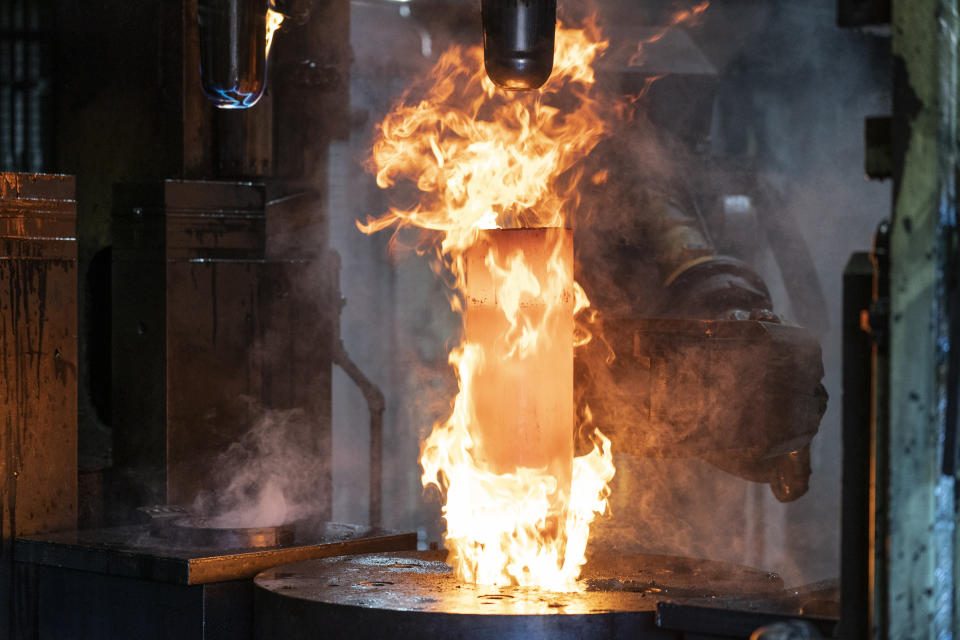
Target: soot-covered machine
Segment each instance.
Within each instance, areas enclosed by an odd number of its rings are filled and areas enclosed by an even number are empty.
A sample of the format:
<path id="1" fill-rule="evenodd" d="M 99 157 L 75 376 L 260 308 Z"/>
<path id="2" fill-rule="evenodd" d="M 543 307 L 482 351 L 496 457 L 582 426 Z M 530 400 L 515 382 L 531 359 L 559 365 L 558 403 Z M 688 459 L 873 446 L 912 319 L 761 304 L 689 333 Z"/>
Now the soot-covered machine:
<path id="1" fill-rule="evenodd" d="M 270 91 L 265 89 L 269 32 L 267 3 L 226 0 L 144 4 L 106 3 L 92 12 L 58 5 L 58 28 L 73 35 L 59 40 L 61 115 L 63 165 L 81 177 L 75 195 L 72 178 L 5 176 L 2 219 L 4 285 L 10 284 L 15 304 L 3 305 L 4 332 L 16 338 L 4 352 L 5 372 L 22 371 L 23 399 L 9 405 L 8 442 L 21 451 L 10 464 L 23 469 L 21 488 L 6 500 L 13 526 L 4 526 L 4 638 L 252 638 L 253 576 L 268 567 L 313 557 L 416 548 L 416 534 L 380 529 L 380 461 L 383 396 L 350 359 L 339 337 L 339 259 L 329 245 L 324 195 L 314 188 L 326 182 L 326 146 L 346 129 L 349 58 L 346 41 L 333 35 L 346 32 L 347 3 L 287 8 L 286 54 L 272 56 Z M 358 426 L 371 441 L 369 523 L 332 523 L 331 376 L 336 364 L 359 386 L 370 407 L 370 420 Z M 77 422 L 60 418 L 47 395 L 77 389 L 81 378 L 79 529 L 76 497 Z M 78 301 L 73 204 L 89 222 L 81 255 L 80 306 Z M 96 463 L 83 454 L 105 429 L 91 415 L 110 427 Z M 85 352 L 77 358 L 78 306 Z M 8 532 L 20 536 L 11 553 Z M 43 456 L 37 440 L 51 441 Z"/>
<path id="2" fill-rule="evenodd" d="M 600 557 L 585 570 L 587 593 L 558 595 L 494 592 L 455 583 L 439 552 L 414 552 L 415 535 L 379 529 L 380 393 L 348 358 L 338 337 L 340 305 L 336 254 L 329 248 L 323 199 L 315 190 L 327 182 L 325 148 L 349 125 L 349 4 L 247 0 L 187 0 L 134 11 L 121 2 L 105 3 L 96 17 L 117 30 L 116 53 L 151 50 L 142 56 L 105 55 L 115 67 L 99 81 L 93 102 L 115 100 L 118 114 L 147 114 L 153 133 L 133 144 L 119 137 L 105 150 L 76 151 L 76 173 L 101 175 L 77 191 L 77 206 L 111 210 L 111 238 L 94 258 L 109 263 L 110 287 L 86 285 L 82 334 L 109 346 L 110 364 L 89 369 L 109 373 L 112 462 L 90 477 L 81 501 L 95 527 L 20 538 L 14 551 L 19 593 L 14 632 L 18 637 L 260 638 L 424 636 L 573 637 L 623 634 L 659 639 L 699 633 L 701 637 L 747 637 L 754 629 L 801 612 L 806 596 L 786 593 L 778 576 L 734 565 L 660 556 Z M 824 304 L 802 238 L 777 212 L 777 192 L 747 168 L 705 168 L 696 183 L 630 183 L 640 203 L 632 229 L 583 245 L 616 257 L 624 273 L 611 276 L 588 251 L 581 254 L 579 278 L 605 315 L 605 340 L 577 358 L 576 388 L 606 424 L 631 425 L 611 435 L 619 450 L 641 457 L 696 457 L 748 480 L 767 484 L 785 502 L 804 495 L 809 475 L 809 449 L 826 405 L 819 343 L 810 331 L 780 321 L 765 283 L 749 265 L 737 240 L 750 233 L 768 236 L 796 288 L 787 292 L 814 332 Z M 683 31 L 672 30 L 652 43 L 643 65 L 628 64 L 629 51 L 612 49 L 598 71 L 611 90 L 629 95 L 661 75 L 649 93 L 648 116 L 661 131 L 694 151 L 709 131 L 716 72 Z M 483 0 L 481 15 L 487 72 L 496 83 L 512 90 L 534 90 L 550 75 L 557 4 L 550 0 Z M 370 403 L 371 525 L 331 524 L 330 369 L 342 365 Z M 296 449 L 313 474 L 301 485 L 260 455 L 274 446 Z M 103 112 L 80 100 L 68 118 L 77 129 L 95 127 Z M 629 139 L 598 150 L 610 165 L 629 165 Z M 276 494 L 264 492 L 263 476 L 273 478 L 287 508 L 281 515 L 254 507 L 276 505 Z M 264 36 L 281 16 L 286 24 L 274 47 Z M 80 27 L 77 48 L 89 47 L 99 34 Z M 64 25 L 87 23 L 93 17 L 64 11 Z M 447 10 L 448 5 L 412 2 L 413 12 Z M 608 296 L 603 278 L 618 280 L 621 296 Z M 814 627 L 829 634 L 832 619 L 806 619 Z M 614 44 L 644 36 L 610 33 Z M 92 74 L 77 63 L 77 84 Z"/>

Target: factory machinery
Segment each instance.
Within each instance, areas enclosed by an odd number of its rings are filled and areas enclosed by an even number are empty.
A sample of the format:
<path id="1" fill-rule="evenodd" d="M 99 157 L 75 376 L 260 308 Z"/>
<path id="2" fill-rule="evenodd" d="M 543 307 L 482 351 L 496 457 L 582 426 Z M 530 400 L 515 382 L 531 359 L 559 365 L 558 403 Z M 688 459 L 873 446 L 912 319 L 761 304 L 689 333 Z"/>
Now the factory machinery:
<path id="1" fill-rule="evenodd" d="M 957 430 L 956 190 L 957 9 L 948 2 L 841 0 L 835 10 L 841 27 L 893 25 L 894 115 L 867 122 L 867 174 L 893 180 L 897 203 L 869 253 L 855 254 L 843 276 L 843 397 L 825 391 L 822 340 L 829 329 L 828 305 L 802 225 L 786 214 L 785 195 L 756 162 L 715 160 L 708 152 L 724 80 L 667 3 L 651 2 L 635 23 L 608 21 L 609 50 L 596 67 L 598 84 L 613 95 L 643 95 L 643 120 L 698 170 L 669 180 L 632 175 L 635 139 L 623 135 L 601 143 L 589 160 L 607 177 L 582 187 L 586 204 L 633 203 L 626 226 L 577 226 L 577 278 L 603 320 L 598 335 L 571 363 L 573 398 L 588 405 L 619 455 L 646 460 L 693 460 L 768 489 L 780 503 L 795 502 L 811 487 L 811 447 L 829 403 L 843 404 L 843 517 L 840 579 L 794 588 L 762 567 L 616 547 L 591 550 L 575 592 L 458 580 L 446 554 L 415 533 L 384 527 L 384 394 L 348 353 L 341 335 L 341 260 L 330 239 L 331 145 L 372 124 L 351 110 L 351 12 L 374 8 L 402 16 L 414 41 L 481 44 L 488 79 L 518 99 L 546 83 L 555 65 L 556 0 L 482 0 L 479 7 L 441 0 L 328 2 L 301 0 L 188 0 L 80 7 L 49 0 L 50 27 L 29 1 L 19 0 L 5 17 L 4 32 L 38 61 L 13 88 L 38 115 L 32 130 L 42 167 L 10 159 L 0 180 L 0 254 L 2 542 L 0 549 L 0 636 L 16 638 L 137 638 L 492 637 L 785 638 L 945 637 L 960 628 L 955 602 Z M 359 524 L 334 522 L 333 370 L 338 366 L 359 390 L 368 410 L 355 435 L 369 443 L 368 520 Z M 771 256 L 785 283 L 776 290 L 757 266 L 759 254 Z M 44 103 L 39 76 L 59 91 Z M 586 445 L 578 429 L 567 438 L 578 452 Z M 697 17 L 710 3 L 693 4 L 686 13 Z"/>

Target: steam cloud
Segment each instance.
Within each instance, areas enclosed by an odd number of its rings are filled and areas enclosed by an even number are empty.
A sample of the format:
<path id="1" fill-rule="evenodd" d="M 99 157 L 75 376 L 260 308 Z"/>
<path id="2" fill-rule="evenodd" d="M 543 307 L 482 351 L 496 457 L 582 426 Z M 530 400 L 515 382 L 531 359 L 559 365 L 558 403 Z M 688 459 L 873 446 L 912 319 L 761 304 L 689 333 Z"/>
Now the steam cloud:
<path id="1" fill-rule="evenodd" d="M 215 527 L 268 527 L 317 516 L 321 507 L 316 498 L 318 456 L 311 439 L 312 427 L 307 415 L 302 409 L 278 410 L 254 407 L 259 416 L 254 427 L 213 461 L 214 469 L 213 487 L 198 494 L 191 509 L 195 514 L 208 516 L 208 524 Z"/>

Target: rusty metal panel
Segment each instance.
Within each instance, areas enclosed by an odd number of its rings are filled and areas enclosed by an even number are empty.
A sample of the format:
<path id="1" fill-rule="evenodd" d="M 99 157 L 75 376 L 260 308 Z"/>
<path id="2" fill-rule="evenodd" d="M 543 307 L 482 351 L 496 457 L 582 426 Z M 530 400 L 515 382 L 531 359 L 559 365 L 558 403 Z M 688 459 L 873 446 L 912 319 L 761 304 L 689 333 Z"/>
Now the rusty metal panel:
<path id="1" fill-rule="evenodd" d="M 0 526 L 2 530 L 0 561 L 0 631 L 9 629 L 13 619 L 7 603 L 12 602 L 12 537 L 75 528 L 77 513 L 77 249 L 73 176 L 4 173 L 0 175 L 0 483 Z"/>

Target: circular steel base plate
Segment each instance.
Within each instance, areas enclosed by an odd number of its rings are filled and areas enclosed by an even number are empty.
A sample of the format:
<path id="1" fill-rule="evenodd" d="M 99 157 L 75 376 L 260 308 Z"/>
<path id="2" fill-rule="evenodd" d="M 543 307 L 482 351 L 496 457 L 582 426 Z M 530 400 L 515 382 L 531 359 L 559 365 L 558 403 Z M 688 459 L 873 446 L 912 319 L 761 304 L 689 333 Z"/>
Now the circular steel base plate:
<path id="1" fill-rule="evenodd" d="M 583 638 L 623 637 L 646 638 L 673 637 L 655 629 L 654 612 L 658 601 L 670 599 L 722 606 L 775 600 L 784 590 L 779 576 L 726 563 L 662 556 L 596 557 L 584 568 L 581 591 L 568 594 L 530 588 L 478 586 L 459 582 L 444 561 L 446 553 L 441 550 L 348 556 L 281 565 L 256 576 L 256 625 L 259 638 L 416 638 L 451 637 L 474 638 Z"/>

